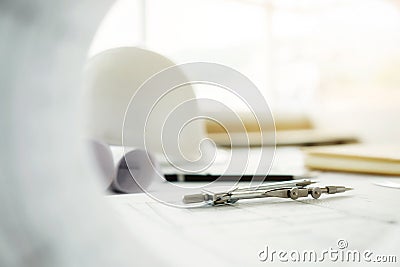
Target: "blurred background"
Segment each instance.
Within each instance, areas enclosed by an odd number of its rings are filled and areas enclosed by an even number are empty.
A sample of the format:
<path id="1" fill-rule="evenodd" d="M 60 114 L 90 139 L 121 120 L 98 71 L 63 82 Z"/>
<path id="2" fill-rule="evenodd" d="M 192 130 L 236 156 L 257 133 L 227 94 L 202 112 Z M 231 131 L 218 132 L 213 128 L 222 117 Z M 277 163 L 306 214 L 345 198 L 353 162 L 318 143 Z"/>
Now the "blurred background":
<path id="1" fill-rule="evenodd" d="M 354 248 L 365 249 L 379 248 L 378 253 L 396 253 L 400 230 L 397 206 L 400 168 L 399 149 L 400 137 L 400 0 L 115 0 L 77 0 L 51 1 L 1 0 L 0 5 L 1 66 L 0 129 L 0 181 L 3 186 L 0 195 L 0 266 L 128 266 L 137 265 L 205 266 L 211 257 L 216 259 L 216 265 L 226 265 L 231 262 L 245 266 L 251 260 L 257 261 L 257 252 L 269 241 L 275 241 L 274 248 L 309 249 L 310 239 L 320 248 L 332 246 L 338 238 L 346 238 Z M 81 113 L 79 98 L 84 92 L 78 78 L 85 60 L 114 47 L 144 47 L 179 63 L 205 61 L 226 65 L 244 74 L 254 82 L 270 105 L 280 131 L 287 120 L 288 129 L 313 128 L 352 134 L 365 143 L 390 144 L 393 154 L 381 149 L 375 162 L 360 152 L 361 157 L 333 157 L 333 163 L 319 164 L 318 154 L 307 152 L 306 159 L 320 169 L 368 173 L 374 171 L 372 176 L 326 173 L 320 174 L 322 184 L 343 185 L 357 189 L 348 193 L 346 197 L 330 198 L 312 206 L 286 200 L 278 205 L 244 205 L 245 209 L 228 208 L 209 213 L 199 210 L 187 212 L 149 202 L 144 194 L 103 197 L 108 184 L 100 182 L 101 174 L 109 184 L 117 179 L 120 167 L 109 157 L 111 174 L 96 172 L 96 160 L 83 143 L 78 130 L 85 114 Z M 283 148 L 275 154 L 273 170 L 291 174 L 299 167 L 311 167 L 303 162 L 302 151 Z M 215 87 L 195 86 L 197 96 L 215 99 L 237 111 L 247 112 L 240 100 Z M 136 78 L 136 71 L 155 66 L 149 61 L 133 61 L 128 58 L 127 62 L 137 67 L 127 69 L 135 73 L 123 82 Z M 100 112 L 95 114 L 100 122 L 118 123 L 111 111 L 105 119 Z M 232 253 L 232 246 L 221 246 L 228 236 L 240 253 Z M 146 56 L 151 55 L 167 66 L 171 65 L 168 59 L 143 51 Z M 221 112 L 202 105 L 203 113 Z M 104 90 L 120 76 L 112 74 Z M 117 63 L 117 75 L 126 69 Z M 397 176 L 392 179 L 378 175 L 383 173 Z M 243 213 L 252 215 L 241 221 L 232 218 L 243 218 Z M 104 101 L 109 110 L 114 111 L 112 105 Z M 127 100 L 125 96 L 114 94 L 120 99 Z M 102 100 L 113 100 L 106 95 Z M 116 88 L 128 92 L 125 87 Z"/>
<path id="2" fill-rule="evenodd" d="M 265 97 L 278 120 L 280 114 L 301 114 L 310 119 L 314 125 L 321 129 L 351 132 L 367 143 L 400 143 L 400 125 L 398 119 L 400 112 L 400 1 L 395 0 L 183 0 L 117 0 L 101 23 L 93 40 L 88 58 L 108 49 L 123 46 L 137 46 L 152 50 L 168 57 L 176 63 L 199 61 L 215 62 L 229 66 L 243 73 L 254 82 Z M 208 88 L 196 88 L 196 95 L 224 101 L 234 109 L 241 111 L 241 102 L 220 90 Z M 209 113 L 215 112 L 203 107 Z"/>

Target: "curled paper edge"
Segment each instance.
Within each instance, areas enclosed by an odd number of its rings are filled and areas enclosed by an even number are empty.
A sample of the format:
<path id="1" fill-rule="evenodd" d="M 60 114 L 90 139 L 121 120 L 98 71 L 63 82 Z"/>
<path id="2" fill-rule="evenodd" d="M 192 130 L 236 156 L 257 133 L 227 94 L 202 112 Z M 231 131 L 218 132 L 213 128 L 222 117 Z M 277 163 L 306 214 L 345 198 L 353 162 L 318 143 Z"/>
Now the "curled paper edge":
<path id="1" fill-rule="evenodd" d="M 92 149 L 92 153 L 103 182 L 109 188 L 120 193 L 140 193 L 149 188 L 151 184 L 155 181 L 161 172 L 156 158 L 148 152 L 142 149 L 132 148 L 127 150 L 127 149 L 121 146 L 110 146 L 98 140 L 91 140 L 90 143 Z M 128 166 L 132 167 L 128 170 Z M 140 187 L 137 182 L 135 182 L 139 181 Z"/>
<path id="2" fill-rule="evenodd" d="M 96 170 L 98 175 L 101 179 L 101 183 L 105 189 L 109 188 L 113 181 L 115 177 L 115 169 L 113 155 L 111 150 L 109 146 L 101 141 L 95 140 L 88 140 L 89 150 L 90 155 L 92 158 L 93 164 Z"/>

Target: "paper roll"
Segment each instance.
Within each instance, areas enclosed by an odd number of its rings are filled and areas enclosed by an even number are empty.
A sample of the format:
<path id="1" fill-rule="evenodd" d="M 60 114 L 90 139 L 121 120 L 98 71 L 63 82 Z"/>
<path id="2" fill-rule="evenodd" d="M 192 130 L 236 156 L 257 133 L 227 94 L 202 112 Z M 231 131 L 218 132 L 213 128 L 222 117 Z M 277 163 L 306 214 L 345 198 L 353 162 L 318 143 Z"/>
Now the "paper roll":
<path id="1" fill-rule="evenodd" d="M 126 150 L 122 147 L 113 146 L 112 150 L 108 145 L 100 141 L 95 140 L 91 140 L 90 145 L 94 160 L 101 180 L 108 187 L 118 192 L 125 193 L 137 193 L 144 192 L 159 177 L 161 173 L 159 165 L 154 156 L 141 149 L 130 149 Z"/>

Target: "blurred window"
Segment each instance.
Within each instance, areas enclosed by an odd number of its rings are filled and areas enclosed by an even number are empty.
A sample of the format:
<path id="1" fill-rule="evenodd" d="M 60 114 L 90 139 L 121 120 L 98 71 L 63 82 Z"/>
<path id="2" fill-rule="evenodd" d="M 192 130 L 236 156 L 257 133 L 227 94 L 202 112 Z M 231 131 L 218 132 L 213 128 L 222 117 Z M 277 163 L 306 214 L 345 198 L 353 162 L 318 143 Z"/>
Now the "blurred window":
<path id="1" fill-rule="evenodd" d="M 378 91 L 395 91 L 400 83 L 400 0 L 278 0 L 274 1 L 262 0 L 118 0 L 103 21 L 95 38 L 90 53 L 90 56 L 108 48 L 131 45 L 144 47 L 162 54 L 179 63 L 198 61 L 206 61 L 220 63 L 234 68 L 246 75 L 256 84 L 274 108 L 305 110 L 318 100 L 330 99 L 339 99 L 344 100 L 341 105 L 353 105 L 358 98 L 361 105 L 366 104 L 364 100 Z M 227 101 L 228 97 L 220 90 L 208 90 L 197 90 L 198 96 L 206 96 Z M 381 104 L 384 100 L 389 104 L 396 104 L 390 99 L 372 99 L 367 105 Z M 229 103 L 238 108 L 233 97 Z M 333 101 L 329 101 L 326 105 L 338 105 Z"/>

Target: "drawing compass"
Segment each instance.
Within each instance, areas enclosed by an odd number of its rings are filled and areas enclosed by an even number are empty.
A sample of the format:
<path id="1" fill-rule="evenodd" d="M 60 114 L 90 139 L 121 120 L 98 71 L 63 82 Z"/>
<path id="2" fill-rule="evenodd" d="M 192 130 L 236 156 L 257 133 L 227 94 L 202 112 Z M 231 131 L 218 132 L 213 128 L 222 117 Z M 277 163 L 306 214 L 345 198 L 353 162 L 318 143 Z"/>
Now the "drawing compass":
<path id="1" fill-rule="evenodd" d="M 250 187 L 235 187 L 228 190 L 223 190 L 219 187 L 203 189 L 201 193 L 186 195 L 183 198 L 183 202 L 186 204 L 202 203 L 214 206 L 217 205 L 221 205 L 232 204 L 242 199 L 267 198 L 267 197 L 288 198 L 295 200 L 299 198 L 304 198 L 310 196 L 315 199 L 317 199 L 323 194 L 331 194 L 342 193 L 353 189 L 342 186 L 335 186 L 315 187 L 309 186 L 314 183 L 316 183 L 309 180 L 301 180 L 297 181 L 290 181 L 271 183 Z"/>

